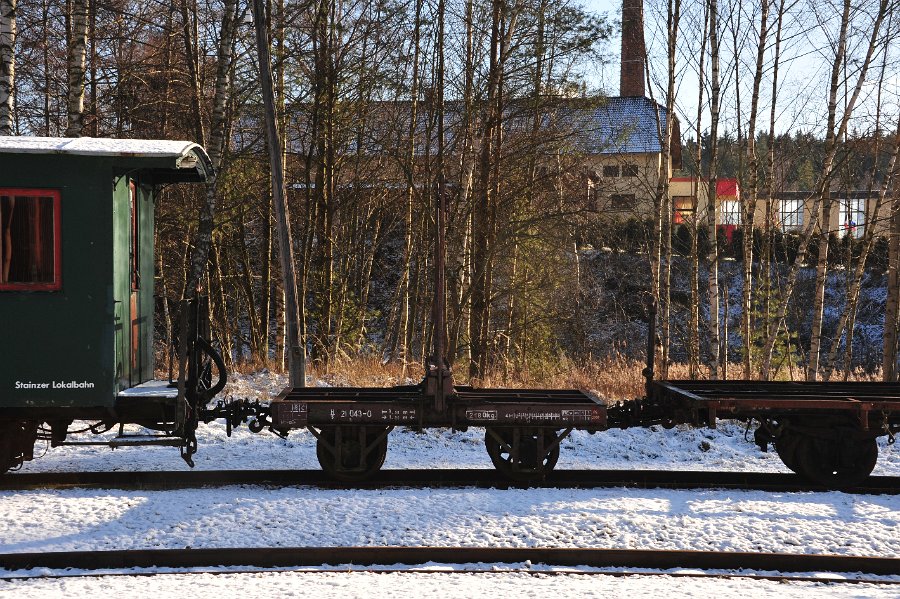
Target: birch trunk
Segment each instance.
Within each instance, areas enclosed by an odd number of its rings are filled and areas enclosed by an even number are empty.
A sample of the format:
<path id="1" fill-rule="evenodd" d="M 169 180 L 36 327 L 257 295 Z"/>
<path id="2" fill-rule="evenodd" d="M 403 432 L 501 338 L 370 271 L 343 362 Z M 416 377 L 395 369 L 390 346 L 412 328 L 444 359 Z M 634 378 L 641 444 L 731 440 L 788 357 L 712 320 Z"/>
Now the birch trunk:
<path id="1" fill-rule="evenodd" d="M 416 0 L 413 40 L 413 52 L 412 75 L 410 94 L 410 120 L 408 130 L 408 145 L 406 151 L 407 185 L 406 193 L 405 240 L 403 259 L 403 271 L 399 285 L 400 302 L 398 332 L 396 339 L 399 343 L 396 353 L 390 357 L 401 360 L 402 365 L 401 376 L 405 377 L 408 361 L 408 349 L 406 345 L 407 330 L 410 323 L 410 289 L 414 231 L 415 169 L 415 155 L 418 114 L 420 41 L 423 0 Z"/>
<path id="2" fill-rule="evenodd" d="M 826 152 L 821 179 L 818 187 L 819 201 L 822 205 L 822 220 L 820 228 L 815 290 L 813 305 L 810 350 L 806 376 L 808 381 L 818 381 L 824 310 L 830 219 L 832 207 L 830 187 L 837 150 L 844 135 L 856 101 L 865 82 L 865 78 L 880 37 L 880 27 L 886 12 L 888 0 L 881 0 L 878 12 L 872 28 L 865 58 L 861 66 L 856 85 L 845 107 L 839 129 L 835 132 L 837 96 L 840 84 L 839 76 L 846 60 L 847 42 L 847 32 L 850 24 L 851 0 L 844 0 L 836 55 L 832 67 L 829 95 L 828 114 L 828 126 L 825 143 Z"/>
<path id="3" fill-rule="evenodd" d="M 708 278 L 709 324 L 709 340 L 711 369 L 709 377 L 713 380 L 718 379 L 720 362 L 718 264 L 717 229 L 717 203 L 716 199 L 718 158 L 718 133 L 720 98 L 718 21 L 717 0 L 709 0 L 709 23 L 711 70 L 710 143 L 710 158 L 708 184 L 707 225 L 709 231 Z"/>
<path id="4" fill-rule="evenodd" d="M 845 106 L 839 126 L 835 132 L 837 95 L 839 86 L 838 75 L 843 62 L 846 43 L 846 32 L 849 19 L 849 0 L 844 1 L 844 10 L 835 61 L 832 65 L 832 78 L 829 91 L 829 109 L 822 174 L 816 191 L 813 195 L 813 205 L 810 211 L 810 221 L 804 228 L 796 258 L 791 267 L 786 283 L 782 285 L 783 293 L 772 328 L 765 344 L 762 370 L 764 379 L 769 376 L 773 351 L 778 331 L 784 322 L 797 279 L 810 241 L 820 224 L 823 204 L 830 187 L 839 141 L 845 134 L 857 100 L 865 83 L 865 79 L 880 35 L 880 30 L 887 8 L 887 0 L 880 0 L 878 12 L 871 31 L 866 55 L 860 67 L 855 86 Z M 813 312 L 813 338 L 819 337 L 815 344 L 811 343 L 810 360 L 807 370 L 807 380 L 817 380 L 818 356 L 821 341 L 821 322 L 824 303 L 824 272 L 820 273 L 817 267 L 816 296 Z M 821 223 L 827 231 L 828 223 Z"/>
<path id="5" fill-rule="evenodd" d="M 699 201 L 699 184 L 701 177 L 702 145 L 701 147 L 702 130 L 701 126 L 704 100 L 706 40 L 708 31 L 708 5 L 704 3 L 703 10 L 703 31 L 700 41 L 698 76 L 698 96 L 696 125 L 695 180 L 697 184 L 692 191 L 691 250 L 690 288 L 691 294 L 689 342 L 689 375 L 691 379 L 699 378 L 700 346 L 700 318 L 699 314 L 700 302 L 699 276 L 700 268 L 700 262 L 698 236 L 700 221 L 698 217 Z"/>
<path id="6" fill-rule="evenodd" d="M 898 120 L 885 177 L 883 178 L 875 205 L 870 207 L 867 200 L 863 224 L 864 230 L 863 245 L 854 270 L 847 293 L 847 299 L 838 324 L 828 359 L 823 365 L 825 380 L 829 380 L 834 371 L 840 347 L 840 340 L 846 331 L 843 361 L 845 382 L 849 377 L 852 364 L 852 351 L 854 331 L 858 302 L 868 256 L 875 243 L 875 224 L 886 199 L 890 183 L 894 180 L 898 153 L 900 149 L 900 120 Z M 888 58 L 886 51 L 882 56 L 882 60 L 875 102 L 875 128 L 872 156 L 879 156 L 881 152 L 881 137 L 882 97 Z M 880 160 L 874 160 L 868 176 L 870 181 L 877 181 Z M 847 261 L 852 261 L 852 245 Z M 869 193 L 874 186 L 870 185 Z"/>
<path id="7" fill-rule="evenodd" d="M 664 133 L 659 130 L 659 119 L 657 110 L 657 133 L 660 138 L 662 149 L 657 181 L 656 198 L 659 208 L 662 250 L 661 254 L 659 290 L 661 325 L 662 327 L 660 377 L 664 380 L 668 378 L 669 349 L 670 343 L 671 286 L 672 232 L 672 211 L 670 203 L 669 188 L 670 167 L 674 125 L 676 61 L 676 55 L 681 13 L 681 0 L 669 0 L 667 14 L 668 56 L 668 67 L 666 97 L 666 127 Z"/>
<path id="8" fill-rule="evenodd" d="M 892 182 L 891 215 L 889 241 L 889 260 L 887 294 L 885 311 L 883 341 L 883 381 L 888 382 L 894 382 L 898 381 L 897 362 L 898 336 L 898 324 L 900 324 L 900 192 L 897 187 L 899 178 L 894 177 Z"/>
<path id="9" fill-rule="evenodd" d="M 191 293 L 199 282 L 206 268 L 213 227 L 213 214 L 215 209 L 218 186 L 218 174 L 225 148 L 225 133 L 227 129 L 226 115 L 227 101 L 231 83 L 230 76 L 233 54 L 234 29 L 236 21 L 237 0 L 225 0 L 218 50 L 216 82 L 209 141 L 207 151 L 214 169 L 215 173 L 206 185 L 206 200 L 201 207 L 198 232 L 198 240 L 192 256 L 190 276 L 187 292 Z"/>
<path id="10" fill-rule="evenodd" d="M 16 12 L 16 0 L 0 0 L 0 135 L 6 136 L 14 134 L 14 103 L 15 69 Z"/>
<path id="11" fill-rule="evenodd" d="M 762 0 L 756 61 L 754 75 L 747 139 L 747 151 L 749 167 L 749 191 L 744 210 L 742 225 L 743 259 L 743 281 L 741 331 L 743 350 L 743 378 L 748 380 L 752 378 L 752 333 L 753 271 L 753 247 L 754 219 L 757 205 L 759 160 L 756 151 L 756 126 L 761 82 L 764 68 L 770 0 Z"/>
<path id="12" fill-rule="evenodd" d="M 473 274 L 471 300 L 470 341 L 470 357 L 469 373 L 470 377 L 482 376 L 483 372 L 489 294 L 489 287 L 487 267 L 491 249 L 489 243 L 491 228 L 489 215 L 492 198 L 491 187 L 491 159 L 493 155 L 493 145 L 498 118 L 496 106 L 500 79 L 501 0 L 494 0 L 492 10 L 492 25 L 491 30 L 487 109 L 484 117 L 478 171 L 478 178 L 475 204 L 473 208 Z"/>
<path id="13" fill-rule="evenodd" d="M 227 123 L 225 118 L 227 97 L 230 86 L 230 75 L 233 55 L 233 38 L 236 21 L 237 0 L 225 0 L 225 4 L 220 31 L 216 88 L 213 112 L 212 135 L 207 149 L 214 171 L 212 178 L 207 183 L 205 202 L 201 206 L 199 215 L 197 235 L 190 262 L 190 270 L 186 277 L 185 296 L 192 295 L 199 292 L 205 272 L 207 272 L 214 225 L 213 216 L 215 209 L 217 186 L 217 174 L 224 151 Z M 185 398 L 185 382 L 188 354 L 187 337 L 182 335 L 178 350 L 179 365 L 178 388 L 180 398 Z M 196 108 L 195 116 L 198 135 L 203 133 L 202 121 L 198 104 Z M 187 305 L 180 316 L 180 320 L 185 330 L 187 322 Z M 187 49 L 192 46 L 188 42 Z"/>
<path id="14" fill-rule="evenodd" d="M 874 230 L 874 215 L 880 211 L 887 190 L 884 186 L 870 214 L 867 210 L 865 238 L 863 242 L 863 246 L 853 272 L 850 287 L 847 292 L 847 298 L 845 306 L 841 313 L 833 339 L 831 350 L 827 360 L 823 360 L 821 366 L 826 382 L 832 376 L 839 352 L 841 337 L 846 333 L 844 363 L 845 381 L 849 372 L 852 353 L 853 331 L 862 281 L 864 277 L 866 261 L 875 241 Z M 897 154 L 892 154 L 891 163 L 891 170 Z"/>
<path id="15" fill-rule="evenodd" d="M 768 339 L 771 329 L 771 320 L 770 315 L 773 290 L 771 262 L 774 239 L 774 220 L 775 209 L 774 205 L 775 185 L 775 131 L 782 29 L 785 9 L 785 0 L 781 0 L 778 7 L 774 54 L 772 70 L 772 93 L 770 105 L 768 140 L 768 158 L 766 220 L 765 224 L 766 234 L 765 253 L 760 262 L 761 266 L 760 270 L 763 274 L 763 301 L 762 318 L 763 338 Z"/>
<path id="16" fill-rule="evenodd" d="M 68 80 L 67 93 L 67 128 L 65 132 L 65 137 L 81 137 L 83 129 L 86 54 L 87 42 L 88 0 L 71 0 L 70 4 L 71 10 L 70 17 L 71 27 L 70 38 L 68 42 L 67 65 Z"/>

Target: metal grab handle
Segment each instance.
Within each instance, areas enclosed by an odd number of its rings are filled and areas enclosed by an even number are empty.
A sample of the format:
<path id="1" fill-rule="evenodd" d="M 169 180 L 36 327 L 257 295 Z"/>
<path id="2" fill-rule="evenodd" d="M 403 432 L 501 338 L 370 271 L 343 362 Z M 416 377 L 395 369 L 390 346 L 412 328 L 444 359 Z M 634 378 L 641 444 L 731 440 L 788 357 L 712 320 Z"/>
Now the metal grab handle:
<path id="1" fill-rule="evenodd" d="M 218 371 L 218 379 L 215 385 L 202 393 L 202 399 L 208 401 L 222 390 L 227 382 L 227 374 L 224 362 L 220 355 L 211 344 L 202 337 L 197 336 L 196 343 L 199 347 L 215 364 Z"/>

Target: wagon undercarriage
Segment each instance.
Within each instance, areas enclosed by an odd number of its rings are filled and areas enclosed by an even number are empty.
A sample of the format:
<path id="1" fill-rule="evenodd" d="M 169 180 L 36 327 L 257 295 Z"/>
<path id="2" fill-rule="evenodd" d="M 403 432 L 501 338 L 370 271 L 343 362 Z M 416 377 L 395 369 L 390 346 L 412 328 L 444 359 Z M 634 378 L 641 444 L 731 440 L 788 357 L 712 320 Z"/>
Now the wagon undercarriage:
<path id="1" fill-rule="evenodd" d="M 445 410 L 438 410 L 424 392 L 425 385 L 378 389 L 356 388 L 320 388 L 288 389 L 272 402 L 270 412 L 272 428 L 281 431 L 307 427 L 316 437 L 318 459 L 326 471 L 341 480 L 361 480 L 375 473 L 384 461 L 389 433 L 396 425 L 414 428 L 443 427 L 463 430 L 471 426 L 485 427 L 485 447 L 497 471 L 511 480 L 524 481 L 539 479 L 553 469 L 559 456 L 561 441 L 575 429 L 595 432 L 610 428 L 688 425 L 715 427 L 719 418 L 757 423 L 754 440 L 765 451 L 771 445 L 788 468 L 813 482 L 830 487 L 856 486 L 872 472 L 878 455 L 876 437 L 887 436 L 891 441 L 900 428 L 900 385 L 881 383 L 838 383 L 650 381 L 646 398 L 607 406 L 605 402 L 580 391 L 532 389 L 477 389 L 457 386 L 445 400 Z"/>
<path id="2" fill-rule="evenodd" d="M 878 455 L 877 437 L 886 435 L 889 443 L 893 443 L 895 434 L 900 431 L 900 386 L 894 383 L 719 381 L 656 381 L 649 386 L 649 401 L 663 407 L 680 421 L 697 426 L 715 427 L 719 417 L 759 423 L 754 435 L 755 442 L 764 452 L 771 445 L 788 468 L 814 482 L 831 487 L 849 487 L 858 484 L 873 471 Z"/>
<path id="3" fill-rule="evenodd" d="M 554 467 L 558 458 L 560 442 L 576 427 L 595 431 L 606 428 L 606 407 L 604 402 L 580 391 L 532 389 L 474 389 L 470 387 L 457 387 L 447 398 L 442 411 L 424 394 L 424 385 L 387 388 L 310 388 L 286 390 L 271 403 L 272 426 L 277 430 L 308 428 L 317 438 L 317 455 L 323 468 L 338 479 L 355 480 L 372 475 L 383 463 L 387 445 L 387 434 L 396 426 L 415 428 L 439 427 L 466 430 L 469 426 L 485 427 L 485 446 L 494 466 L 509 479 L 522 480 L 542 477 Z"/>

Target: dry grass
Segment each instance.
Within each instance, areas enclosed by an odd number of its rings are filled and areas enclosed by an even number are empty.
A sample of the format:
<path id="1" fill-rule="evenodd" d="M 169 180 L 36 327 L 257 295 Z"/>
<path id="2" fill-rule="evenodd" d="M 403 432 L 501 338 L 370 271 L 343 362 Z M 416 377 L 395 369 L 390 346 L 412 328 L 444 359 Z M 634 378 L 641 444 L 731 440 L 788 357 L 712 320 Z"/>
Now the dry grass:
<path id="1" fill-rule="evenodd" d="M 610 400 L 632 399 L 644 395 L 643 362 L 618 356 L 611 358 L 579 364 L 566 360 L 550 365 L 544 365 L 539 369 L 517 370 L 497 368 L 478 379 L 470 380 L 467 374 L 467 365 L 461 361 L 454 366 L 456 384 L 471 384 L 478 387 L 497 388 L 540 388 L 583 389 Z M 410 363 L 404 368 L 400 362 L 384 363 L 368 356 L 354 359 L 343 359 L 329 365 L 328 369 L 309 367 L 309 374 L 314 378 L 336 386 L 382 387 L 404 384 L 414 384 L 420 381 L 425 373 L 421 363 Z M 670 370 L 670 378 L 687 378 L 687 366 L 675 365 Z M 241 372 L 252 372 L 252 367 L 245 370 Z"/>
<path id="2" fill-rule="evenodd" d="M 470 381 L 467 375 L 467 364 L 459 361 L 454 367 L 455 383 L 490 388 L 538 388 L 581 389 L 611 401 L 637 398 L 644 395 L 643 361 L 617 356 L 580 363 L 564 359 L 552 364 L 544 364 L 537 368 L 515 370 L 497 368 L 480 378 Z M 335 386 L 378 387 L 418 383 L 424 375 L 423 365 L 417 362 L 404 366 L 398 362 L 384 363 L 372 356 L 334 361 L 327 369 L 310 365 L 307 373 L 314 378 Z M 277 372 L 283 371 L 280 364 L 252 361 L 233 364 L 233 370 L 246 375 L 265 369 Z M 851 372 L 847 381 L 881 381 L 881 370 L 873 372 L 858 369 Z M 670 364 L 668 378 L 674 380 L 690 378 L 687 364 Z M 793 373 L 783 372 L 778 380 L 802 380 L 802 372 L 795 368 Z M 738 378 L 741 370 L 740 364 L 729 364 L 729 378 Z M 843 380 L 842 373 L 836 373 L 832 380 Z M 709 375 L 704 369 L 701 379 Z"/>
<path id="3" fill-rule="evenodd" d="M 466 373 L 466 363 L 457 363 L 454 368 L 455 383 L 491 388 L 550 388 L 586 390 L 610 401 L 631 399 L 643 396 L 645 381 L 642 373 L 645 365 L 642 361 L 618 356 L 584 363 L 576 363 L 566 360 L 542 368 L 518 371 L 503 369 L 495 369 L 483 377 L 470 381 Z M 424 371 L 420 363 L 411 364 L 404 370 L 401 364 L 395 362 L 384 364 L 373 358 L 360 358 L 353 360 L 343 360 L 332 365 L 327 373 L 321 370 L 312 370 L 315 376 L 333 385 L 348 386 L 370 386 L 379 387 L 420 382 Z M 849 381 L 881 381 L 881 371 L 869 372 L 859 369 L 850 373 Z M 690 379 L 688 364 L 670 364 L 668 378 L 673 380 Z M 740 364 L 730 364 L 729 369 L 730 378 L 736 378 L 741 371 Z M 801 380 L 802 373 L 796 370 L 794 380 Z M 842 376 L 836 376 L 832 380 L 843 380 Z M 703 379 L 709 374 L 705 370 Z"/>
<path id="4" fill-rule="evenodd" d="M 331 385 L 338 386 L 373 387 L 383 387 L 418 383 L 424 377 L 424 366 L 419 363 L 409 363 L 405 368 L 401 362 L 392 362 L 384 363 L 380 360 L 373 357 L 358 357 L 351 359 L 344 358 L 332 362 L 327 369 L 312 365 L 308 366 L 308 374 Z"/>
<path id="5" fill-rule="evenodd" d="M 482 387 L 578 389 L 589 391 L 608 400 L 632 399 L 644 395 L 643 362 L 619 356 L 582 363 L 576 363 L 566 360 L 550 365 L 545 365 L 539 369 L 531 369 L 519 371 L 497 370 L 487 373 L 485 377 L 472 381 L 474 385 Z"/>

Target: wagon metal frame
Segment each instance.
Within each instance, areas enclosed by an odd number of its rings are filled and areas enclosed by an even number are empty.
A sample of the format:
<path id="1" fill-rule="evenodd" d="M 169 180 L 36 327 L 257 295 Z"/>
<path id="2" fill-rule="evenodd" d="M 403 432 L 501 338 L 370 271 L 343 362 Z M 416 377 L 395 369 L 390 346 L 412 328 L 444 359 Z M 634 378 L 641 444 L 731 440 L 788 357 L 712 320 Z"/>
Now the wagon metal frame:
<path id="1" fill-rule="evenodd" d="M 762 418 L 774 415 L 839 415 L 856 422 L 862 431 L 886 431 L 885 427 L 900 426 L 900 385 L 894 383 L 874 382 L 794 382 L 729 380 L 725 381 L 654 381 L 651 387 L 650 400 L 668 406 L 677 411 L 686 410 L 690 412 L 690 424 L 715 427 L 718 418 L 724 417 L 729 419 Z"/>
<path id="2" fill-rule="evenodd" d="M 765 452 L 771 444 L 788 468 L 814 482 L 830 487 L 852 487 L 862 482 L 874 469 L 878 454 L 877 437 L 886 436 L 891 445 L 900 429 L 900 384 L 879 382 L 806 382 L 730 380 L 726 381 L 649 381 L 647 402 L 655 412 L 665 414 L 668 424 L 682 423 L 715 428 L 718 419 L 725 418 L 758 424 L 754 434 L 754 442 Z"/>

